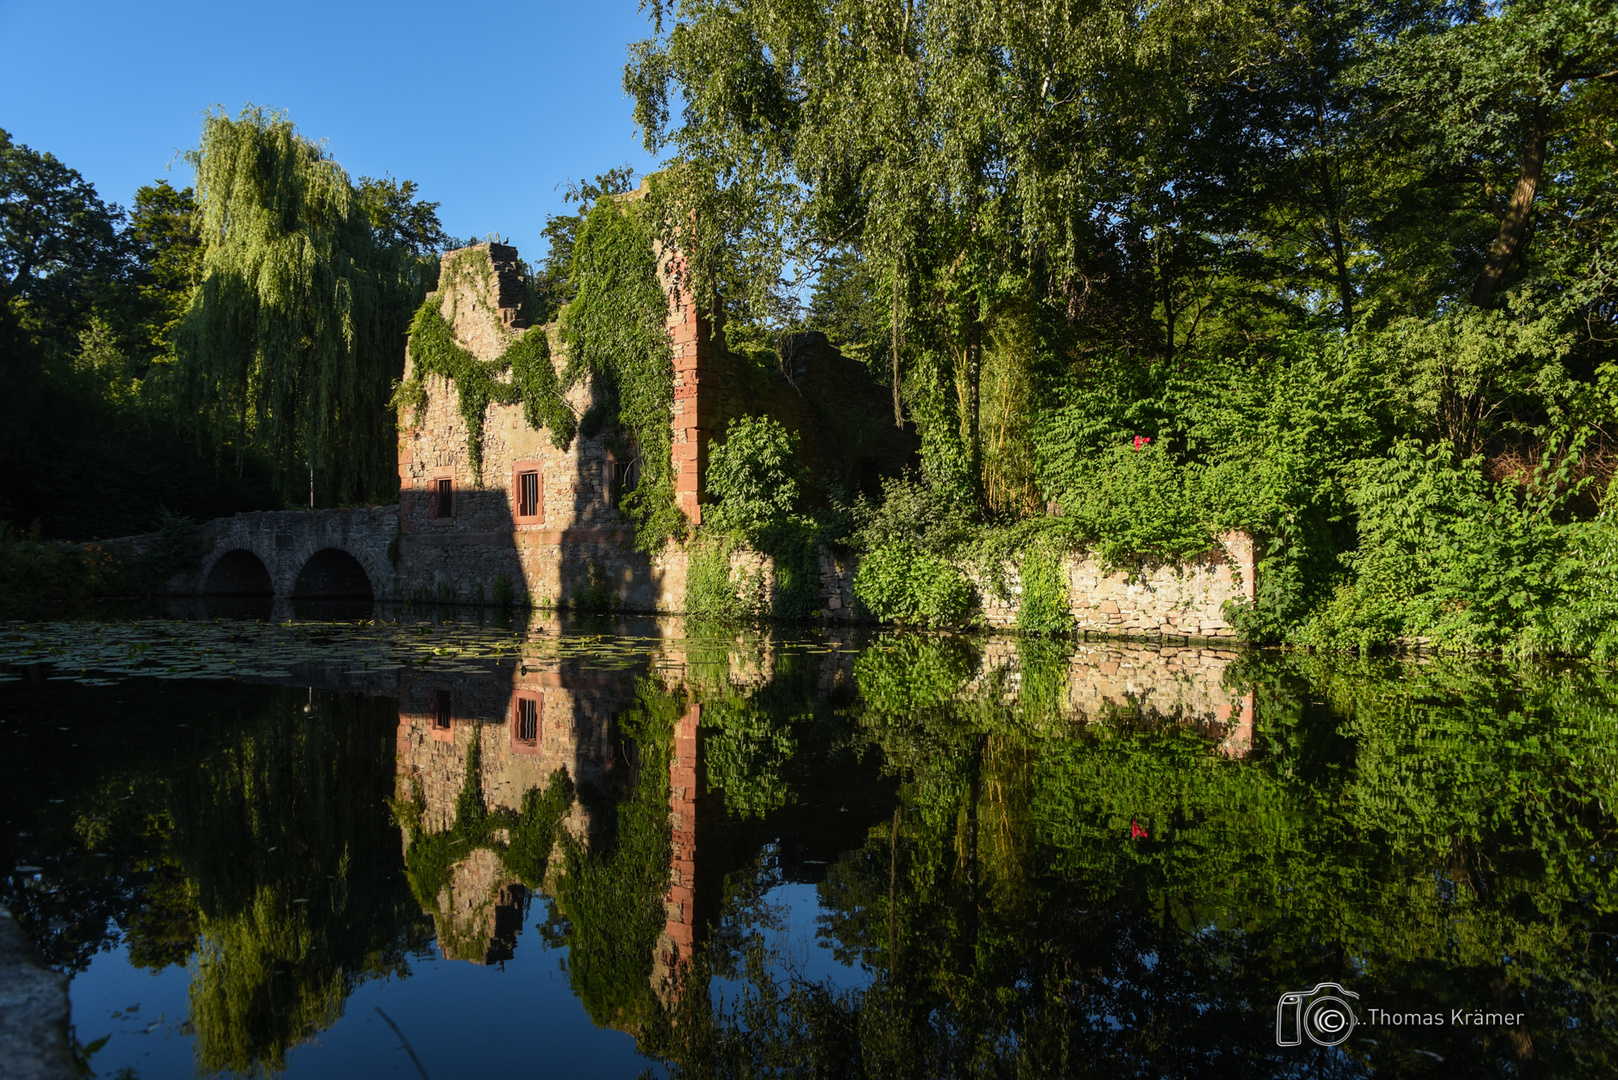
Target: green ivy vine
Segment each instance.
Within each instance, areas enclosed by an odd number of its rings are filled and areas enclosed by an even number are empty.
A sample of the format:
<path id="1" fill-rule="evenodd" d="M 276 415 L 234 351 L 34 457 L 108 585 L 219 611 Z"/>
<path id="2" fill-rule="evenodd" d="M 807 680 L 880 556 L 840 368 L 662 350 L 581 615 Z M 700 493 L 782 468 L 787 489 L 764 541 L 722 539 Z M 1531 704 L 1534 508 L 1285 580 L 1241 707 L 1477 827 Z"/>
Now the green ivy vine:
<path id="1" fill-rule="evenodd" d="M 660 280 L 654 234 L 642 202 L 603 197 L 588 211 L 578 232 L 572 253 L 570 279 L 576 295 L 562 311 L 561 328 L 569 358 L 561 380 L 569 387 L 581 376 L 591 379 L 598 404 L 580 421 L 583 431 L 617 430 L 630 437 L 640 462 L 640 481 L 623 499 L 623 510 L 635 526 L 636 543 L 643 551 L 654 552 L 669 538 L 683 538 L 688 525 L 675 500 L 672 448 L 673 362 L 667 328 L 668 300 Z"/>
<path id="2" fill-rule="evenodd" d="M 479 275 L 486 285 L 493 273 L 486 252 L 463 252 L 445 263 L 441 289 L 428 297 L 416 311 L 411 324 L 409 354 L 414 366 L 410 378 L 399 384 L 392 402 L 395 408 L 419 413 L 426 405 L 424 379 L 428 374 L 443 376 L 455 385 L 459 396 L 460 412 L 467 429 L 469 461 L 481 485 L 484 421 L 489 403 L 523 404 L 525 421 L 534 429 L 549 428 L 553 445 L 565 450 L 577 431 L 577 421 L 566 402 L 550 354 L 548 337 L 543 327 L 523 332 L 493 361 L 480 361 L 459 343 L 441 308 L 444 291 L 478 273 L 473 261 L 481 262 L 486 274 Z M 466 258 L 475 253 L 481 260 Z"/>
<path id="3" fill-rule="evenodd" d="M 441 289 L 420 306 L 412 322 L 409 354 L 414 364 L 411 377 L 399 385 L 392 400 L 396 408 L 418 411 L 427 403 L 422 379 L 428 374 L 442 375 L 456 385 L 467 430 L 470 462 L 481 484 L 483 425 L 488 403 L 523 404 L 525 421 L 534 429 L 549 428 L 554 446 L 565 450 L 576 435 L 607 431 L 616 434 L 621 450 L 639 456 L 640 483 L 623 498 L 622 509 L 634 525 L 637 546 L 649 553 L 686 534 L 687 523 L 675 500 L 672 448 L 673 360 L 667 329 L 667 296 L 660 280 L 654 233 L 641 203 L 603 197 L 585 214 L 572 250 L 569 277 L 576 294 L 562 311 L 560 333 L 567 346 L 567 364 L 559 377 L 553 365 L 546 333 L 538 327 L 523 334 L 494 361 L 479 361 L 459 343 L 441 309 L 444 291 L 462 283 L 489 285 L 494 271 L 485 251 L 464 251 L 444 263 Z M 590 380 L 596 403 L 582 418 L 576 417 L 562 395 L 582 379 Z"/>

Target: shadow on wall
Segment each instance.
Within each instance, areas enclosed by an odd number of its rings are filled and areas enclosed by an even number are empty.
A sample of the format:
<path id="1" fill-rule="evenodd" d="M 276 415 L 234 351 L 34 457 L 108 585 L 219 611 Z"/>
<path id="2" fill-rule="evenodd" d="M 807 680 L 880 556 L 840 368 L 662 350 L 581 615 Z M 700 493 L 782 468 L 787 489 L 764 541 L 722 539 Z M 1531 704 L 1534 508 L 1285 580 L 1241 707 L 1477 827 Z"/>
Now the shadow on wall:
<path id="1" fill-rule="evenodd" d="M 683 563 L 677 552 L 653 557 L 633 547 L 633 531 L 614 505 L 611 474 L 586 466 L 563 478 L 539 462 L 518 462 L 511 470 L 510 486 L 457 490 L 454 476 L 436 477 L 428 491 L 402 491 L 398 573 L 404 599 L 413 602 L 496 604 L 518 603 L 543 608 L 653 612 L 679 609 L 684 593 Z M 558 528 L 547 523 L 543 491 L 560 483 L 571 493 L 571 513 L 558 514 L 554 489 L 550 503 L 551 515 L 582 523 Z M 581 460 L 611 464 L 605 452 L 579 456 Z"/>

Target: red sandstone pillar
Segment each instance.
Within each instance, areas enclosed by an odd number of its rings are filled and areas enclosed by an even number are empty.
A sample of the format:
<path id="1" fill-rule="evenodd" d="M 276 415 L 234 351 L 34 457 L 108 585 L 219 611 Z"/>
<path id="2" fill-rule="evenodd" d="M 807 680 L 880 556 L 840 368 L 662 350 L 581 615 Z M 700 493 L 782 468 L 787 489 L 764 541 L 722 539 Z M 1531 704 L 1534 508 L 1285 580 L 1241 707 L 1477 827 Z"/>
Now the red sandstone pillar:
<path id="1" fill-rule="evenodd" d="M 668 331 L 673 352 L 672 464 L 677 504 L 693 525 L 702 523 L 701 501 L 708 445 L 716 419 L 718 373 L 714 364 L 708 322 L 698 312 L 690 294 L 675 283 L 681 266 L 676 258 L 670 262 Z"/>

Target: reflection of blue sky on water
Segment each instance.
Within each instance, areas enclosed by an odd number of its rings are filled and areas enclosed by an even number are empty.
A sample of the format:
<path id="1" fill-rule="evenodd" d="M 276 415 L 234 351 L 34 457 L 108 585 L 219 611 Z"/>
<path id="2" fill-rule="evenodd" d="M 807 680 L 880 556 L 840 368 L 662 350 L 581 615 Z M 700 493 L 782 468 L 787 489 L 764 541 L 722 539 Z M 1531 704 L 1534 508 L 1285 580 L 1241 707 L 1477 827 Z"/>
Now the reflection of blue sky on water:
<path id="1" fill-rule="evenodd" d="M 836 993 L 865 990 L 873 982 L 873 974 L 866 966 L 845 964 L 834 955 L 832 945 L 823 935 L 824 917 L 816 884 L 788 881 L 769 888 L 743 913 L 729 909 L 715 938 L 725 937 L 733 949 L 745 948 L 750 939 L 762 947 L 766 960 L 765 971 L 774 981 L 783 985 L 793 980 L 818 984 Z M 733 968 L 729 976 L 715 976 L 710 985 L 710 997 L 715 1003 L 736 1001 L 747 989 L 746 983 Z"/>
<path id="2" fill-rule="evenodd" d="M 536 904 L 518 940 L 514 960 L 488 967 L 431 956 L 411 959 L 409 978 L 370 981 L 357 987 L 345 1002 L 343 1016 L 327 1030 L 289 1052 L 286 1077 L 295 1080 L 353 1080 L 374 1076 L 420 1076 L 396 1035 L 375 1011 L 379 1006 L 406 1036 L 430 1078 L 480 1075 L 639 1077 L 650 1067 L 658 1077 L 666 1074 L 662 1067 L 637 1053 L 632 1035 L 594 1026 L 579 1006 L 563 966 L 567 950 L 549 947 L 533 926 L 546 912 Z M 97 955 L 88 968 L 73 979 L 70 992 L 76 1036 L 84 1044 L 109 1034 L 110 1039 L 91 1061 L 98 1076 L 114 1076 L 129 1067 L 143 1080 L 195 1077 L 194 1041 L 186 1023 L 191 972 L 184 966 L 171 966 L 155 974 L 131 966 L 124 946 Z"/>

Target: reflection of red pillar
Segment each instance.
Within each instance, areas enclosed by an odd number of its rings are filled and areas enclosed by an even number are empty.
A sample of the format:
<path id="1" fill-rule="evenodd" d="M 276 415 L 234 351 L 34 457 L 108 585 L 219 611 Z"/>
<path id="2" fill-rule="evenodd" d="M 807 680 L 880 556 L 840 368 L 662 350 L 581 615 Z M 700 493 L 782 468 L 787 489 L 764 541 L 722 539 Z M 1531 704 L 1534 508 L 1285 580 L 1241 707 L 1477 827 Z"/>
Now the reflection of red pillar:
<path id="1" fill-rule="evenodd" d="M 1229 757 L 1246 757 L 1251 755 L 1255 730 L 1256 708 L 1256 694 L 1250 690 L 1242 699 L 1240 719 L 1219 746 L 1220 752 Z"/>
<path id="2" fill-rule="evenodd" d="M 664 980 L 671 981 L 679 966 L 691 958 L 695 929 L 695 804 L 697 793 L 697 736 L 702 706 L 693 703 L 676 723 L 670 765 L 670 806 L 671 840 L 669 886 L 666 896 L 666 926 L 659 948 L 660 972 Z"/>

